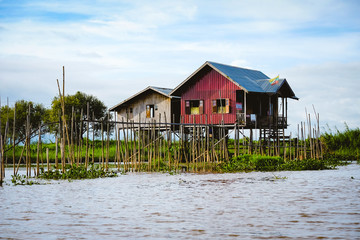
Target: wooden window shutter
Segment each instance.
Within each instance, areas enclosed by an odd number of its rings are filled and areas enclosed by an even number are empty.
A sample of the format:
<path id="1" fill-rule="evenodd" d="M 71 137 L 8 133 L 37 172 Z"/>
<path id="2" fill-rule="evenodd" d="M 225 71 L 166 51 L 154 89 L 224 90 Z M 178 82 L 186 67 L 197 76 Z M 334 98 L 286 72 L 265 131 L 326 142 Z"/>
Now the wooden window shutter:
<path id="1" fill-rule="evenodd" d="M 225 99 L 225 113 L 230 113 L 230 99 Z"/>
<path id="2" fill-rule="evenodd" d="M 217 113 L 217 100 L 215 99 L 213 100 L 212 101 L 212 113 Z"/>
<path id="3" fill-rule="evenodd" d="M 203 114 L 204 112 L 204 107 L 203 104 L 204 106 L 204 101 L 203 100 L 199 100 L 199 114 Z"/>
<path id="4" fill-rule="evenodd" d="M 191 114 L 191 111 L 190 102 L 191 101 L 187 100 L 185 102 L 185 114 L 189 114 L 187 115 Z"/>
<path id="5" fill-rule="evenodd" d="M 151 113 L 150 108 L 150 107 L 148 104 L 146 107 L 146 118 L 150 118 L 151 114 L 150 111 Z"/>

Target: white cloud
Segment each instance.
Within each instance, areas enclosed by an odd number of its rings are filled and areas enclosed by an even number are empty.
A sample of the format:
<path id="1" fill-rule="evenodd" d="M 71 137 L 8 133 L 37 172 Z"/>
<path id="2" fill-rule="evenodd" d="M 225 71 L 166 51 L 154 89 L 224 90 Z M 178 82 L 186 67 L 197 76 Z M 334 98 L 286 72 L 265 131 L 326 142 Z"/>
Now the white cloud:
<path id="1" fill-rule="evenodd" d="M 313 104 L 320 115 L 321 122 L 323 127 L 327 124 L 332 127 L 336 126 L 343 129 L 345 121 L 352 128 L 360 126 L 360 97 L 357 92 L 360 87 L 360 83 L 356 80 L 360 74 L 360 62 L 344 63 L 334 62 L 330 63 L 297 66 L 290 69 L 284 70 L 284 74 L 288 80 L 293 90 L 300 99 L 298 102 L 290 102 L 289 114 L 291 122 L 295 123 L 301 121 L 305 121 L 305 107 L 309 112 L 313 113 L 312 106 Z"/>
<path id="2" fill-rule="evenodd" d="M 24 16 L 0 22 L 1 35 L 0 40 L 0 96 L 15 99 L 27 99 L 48 104 L 57 93 L 56 78 L 62 78 L 61 67 L 65 64 L 67 80 L 67 93 L 74 93 L 79 90 L 96 96 L 110 107 L 149 85 L 175 87 L 207 60 L 260 70 L 269 76 L 277 76 L 286 77 L 296 94 L 300 97 L 300 101 L 289 101 L 290 110 L 289 115 L 293 123 L 304 118 L 304 108 L 312 109 L 312 103 L 316 107 L 323 122 L 339 126 L 344 119 L 352 126 L 359 126 L 359 113 L 356 107 L 360 103 L 355 91 L 359 86 L 356 80 L 359 74 L 360 17 L 358 16 L 359 4 L 335 0 L 303 1 L 209 1 L 107 1 L 94 1 L 90 4 L 79 1 L 25 1 Z M 57 13 L 58 17 L 53 17 L 47 13 Z"/>

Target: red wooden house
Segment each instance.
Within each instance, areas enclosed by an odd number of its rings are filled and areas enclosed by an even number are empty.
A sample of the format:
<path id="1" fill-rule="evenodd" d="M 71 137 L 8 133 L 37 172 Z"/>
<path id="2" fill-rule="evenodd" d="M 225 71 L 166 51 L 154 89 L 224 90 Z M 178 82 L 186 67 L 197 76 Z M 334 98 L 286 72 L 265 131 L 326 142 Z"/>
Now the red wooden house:
<path id="1" fill-rule="evenodd" d="M 181 115 L 183 123 L 222 124 L 232 127 L 236 123 L 245 128 L 286 128 L 287 124 L 287 98 L 298 99 L 290 87 L 286 79 L 271 79 L 260 71 L 237 67 L 207 61 L 172 91 L 169 95 L 181 97 Z"/>

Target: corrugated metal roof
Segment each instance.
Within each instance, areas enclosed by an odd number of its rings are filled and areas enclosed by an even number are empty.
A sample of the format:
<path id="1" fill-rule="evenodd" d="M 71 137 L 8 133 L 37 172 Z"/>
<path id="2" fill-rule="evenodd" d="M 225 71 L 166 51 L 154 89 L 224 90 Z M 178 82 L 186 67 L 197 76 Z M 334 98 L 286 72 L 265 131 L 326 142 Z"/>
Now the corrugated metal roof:
<path id="1" fill-rule="evenodd" d="M 259 83 L 255 80 L 264 79 L 270 79 L 270 78 L 260 71 L 237 67 L 221 64 L 209 61 L 208 63 L 213 67 L 222 73 L 228 78 L 229 78 L 250 92 L 266 92 L 260 83 L 260 86 Z M 269 85 L 271 85 L 270 82 Z"/>
<path id="2" fill-rule="evenodd" d="M 150 88 L 159 92 L 160 92 L 165 95 L 169 96 L 170 92 L 174 89 L 167 88 L 163 88 L 152 86 L 148 87 Z"/>
<path id="3" fill-rule="evenodd" d="M 294 93 L 285 79 L 279 79 L 277 84 L 271 85 L 269 77 L 260 71 L 226 65 L 218 63 L 208 61 L 207 63 L 215 69 L 224 75 L 231 80 L 235 82 L 245 89 L 246 91 L 251 92 L 268 93 L 273 94 L 278 93 L 281 87 L 285 84 L 285 88 L 287 88 L 290 93 L 287 97 L 290 97 L 294 99 L 298 99 Z"/>
<path id="4" fill-rule="evenodd" d="M 207 66 L 209 66 L 221 74 L 225 77 L 232 81 L 247 92 L 268 93 L 277 93 L 281 87 L 286 81 L 286 79 L 279 79 L 278 84 L 271 85 L 269 81 L 269 77 L 260 71 L 244 68 L 227 65 L 209 61 L 207 61 L 199 68 L 180 84 L 169 94 L 172 95 L 178 94 L 178 90 L 198 73 Z M 287 83 L 287 87 L 290 88 L 292 95 L 287 97 L 297 98 Z"/>
<path id="5" fill-rule="evenodd" d="M 285 81 L 285 79 L 279 79 L 277 84 L 271 85 L 269 81 L 269 79 L 260 79 L 255 81 L 264 91 L 264 92 L 269 93 L 276 93 L 280 88 Z"/>

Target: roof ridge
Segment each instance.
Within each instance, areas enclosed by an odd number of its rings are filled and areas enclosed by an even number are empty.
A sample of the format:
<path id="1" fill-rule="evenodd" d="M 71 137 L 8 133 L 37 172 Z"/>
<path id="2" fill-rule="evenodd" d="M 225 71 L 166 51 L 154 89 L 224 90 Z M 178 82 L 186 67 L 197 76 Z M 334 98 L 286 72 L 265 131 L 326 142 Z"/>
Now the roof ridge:
<path id="1" fill-rule="evenodd" d="M 154 88 L 163 89 L 172 90 L 173 88 L 157 87 L 155 86 L 150 86 L 148 87 Z"/>
<path id="2" fill-rule="evenodd" d="M 212 61 L 206 61 L 211 64 L 214 63 L 219 65 L 223 65 L 224 66 L 237 68 L 247 70 L 255 71 L 259 71 L 262 72 L 259 70 L 253 69 L 245 67 L 235 66 L 233 65 L 220 63 Z"/>

